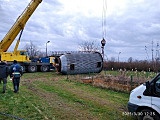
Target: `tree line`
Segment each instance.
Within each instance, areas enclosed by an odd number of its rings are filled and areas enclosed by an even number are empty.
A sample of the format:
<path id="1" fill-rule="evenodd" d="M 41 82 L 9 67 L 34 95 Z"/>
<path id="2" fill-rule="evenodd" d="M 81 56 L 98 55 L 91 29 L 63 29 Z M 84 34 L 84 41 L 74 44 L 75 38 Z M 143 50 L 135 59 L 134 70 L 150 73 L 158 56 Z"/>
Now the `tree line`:
<path id="1" fill-rule="evenodd" d="M 150 72 L 151 71 L 156 72 L 160 72 L 160 58 L 158 59 L 153 60 L 155 61 L 141 60 L 134 60 L 132 59 L 134 58 L 130 57 L 127 62 L 120 62 L 119 60 L 117 61 L 116 62 L 114 57 L 112 57 L 111 60 L 105 61 L 104 62 L 103 68 L 106 70 L 120 70 L 120 69 L 124 70 L 137 71 L 135 70 L 140 71 L 146 71 Z M 29 43 L 31 44 L 27 44 L 25 47 L 26 52 L 27 51 L 29 56 L 31 57 L 29 58 L 35 58 L 35 56 L 39 57 L 43 57 L 45 56 L 45 52 L 41 52 L 36 45 L 31 42 Z M 79 51 L 98 51 L 99 49 L 99 45 L 95 44 L 95 41 L 84 41 L 86 42 L 82 42 L 79 46 Z"/>
<path id="2" fill-rule="evenodd" d="M 135 61 L 122 62 L 108 61 L 104 61 L 104 64 L 103 69 L 106 70 L 118 70 L 122 69 L 123 70 L 138 71 L 154 72 L 160 72 L 160 61 L 155 61 L 139 60 L 139 61 L 137 60 Z"/>

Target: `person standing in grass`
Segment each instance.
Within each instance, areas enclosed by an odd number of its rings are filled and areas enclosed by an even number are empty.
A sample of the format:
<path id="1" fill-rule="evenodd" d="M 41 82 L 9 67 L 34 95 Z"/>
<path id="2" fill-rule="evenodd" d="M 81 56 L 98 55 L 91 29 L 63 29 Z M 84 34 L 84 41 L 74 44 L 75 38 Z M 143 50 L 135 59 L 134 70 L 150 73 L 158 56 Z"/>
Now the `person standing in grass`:
<path id="1" fill-rule="evenodd" d="M 23 72 L 22 71 L 22 66 L 21 68 L 20 64 L 18 64 L 16 60 L 14 60 L 13 65 L 10 66 L 10 77 L 12 78 L 14 91 L 16 94 L 19 90 L 20 78 L 21 77 Z"/>
<path id="2" fill-rule="evenodd" d="M 7 78 L 9 73 L 9 69 L 6 63 L 1 61 L 0 62 L 0 84 L 2 80 L 3 82 L 3 86 L 2 93 L 5 93 L 6 89 L 7 82 Z"/>

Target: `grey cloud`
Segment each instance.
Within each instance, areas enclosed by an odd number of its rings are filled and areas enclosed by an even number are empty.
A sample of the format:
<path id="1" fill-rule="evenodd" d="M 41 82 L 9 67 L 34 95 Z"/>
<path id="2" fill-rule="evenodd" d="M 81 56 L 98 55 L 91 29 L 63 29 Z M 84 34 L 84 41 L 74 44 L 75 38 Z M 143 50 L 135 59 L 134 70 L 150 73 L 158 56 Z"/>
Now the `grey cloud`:
<path id="1" fill-rule="evenodd" d="M 105 47 L 110 47 L 108 48 L 113 49 L 118 52 L 118 51 L 122 51 L 127 52 L 123 57 L 124 57 L 126 60 L 129 55 L 129 54 L 134 56 L 132 57 L 138 59 L 146 59 L 145 54 L 146 54 L 144 48 L 147 42 L 147 45 L 151 43 L 152 40 L 158 40 L 159 42 L 160 36 L 159 31 L 160 31 L 159 12 L 160 4 L 157 4 L 160 2 L 156 0 L 153 2 L 152 2 L 148 0 L 141 4 L 140 4 L 132 2 L 128 2 L 128 8 L 123 14 L 119 15 L 112 15 L 107 18 L 107 29 L 108 45 Z M 123 52 L 122 53 L 123 56 Z"/>
<path id="2" fill-rule="evenodd" d="M 25 42 L 29 41 L 33 41 L 43 46 L 45 45 L 45 41 L 50 40 L 52 46 L 48 46 L 50 50 L 77 50 L 78 44 L 86 40 L 91 41 L 96 41 L 96 43 L 100 45 L 100 42 L 102 38 L 102 18 L 94 16 L 94 17 L 84 15 L 81 13 L 74 13 L 74 11 L 69 13 L 65 13 L 63 4 L 58 0 L 43 0 L 31 17 L 27 23 L 23 34 L 23 38 L 21 42 L 21 46 L 23 46 Z M 159 35 L 160 27 L 160 5 L 158 0 L 152 0 L 154 1 L 147 0 L 140 2 L 137 0 L 126 0 L 127 4 L 125 11 L 118 11 L 122 14 L 112 14 L 106 17 L 106 38 L 107 42 L 105 48 L 105 53 L 108 58 L 114 57 L 117 58 L 118 53 L 121 52 L 121 59 L 126 60 L 131 57 L 138 59 L 146 59 L 145 46 L 147 46 L 149 52 L 151 48 L 151 42 L 153 39 L 155 44 L 160 38 L 160 33 Z M 27 5 L 27 1 L 20 1 L 18 0 L 10 1 L 9 2 L 0 0 L 1 4 L 0 5 L 0 37 L 2 37 L 10 28 L 13 24 L 16 19 L 21 13 Z M 15 4 L 19 1 L 19 4 Z"/>

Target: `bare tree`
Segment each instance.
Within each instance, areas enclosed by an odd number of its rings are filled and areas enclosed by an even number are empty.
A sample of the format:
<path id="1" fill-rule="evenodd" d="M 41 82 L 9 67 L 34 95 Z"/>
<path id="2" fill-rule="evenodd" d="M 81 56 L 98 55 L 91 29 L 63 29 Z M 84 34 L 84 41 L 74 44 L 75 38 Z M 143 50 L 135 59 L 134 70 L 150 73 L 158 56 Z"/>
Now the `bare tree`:
<path id="1" fill-rule="evenodd" d="M 86 41 L 82 43 L 79 45 L 79 50 L 82 51 L 87 51 L 91 52 L 94 51 L 98 51 L 98 45 L 95 44 L 95 41 Z"/>
<path id="2" fill-rule="evenodd" d="M 133 58 L 131 57 L 128 58 L 128 63 L 132 63 L 133 62 Z"/>
<path id="3" fill-rule="evenodd" d="M 29 56 L 30 56 L 31 59 L 35 57 L 35 56 L 39 56 L 41 53 L 38 49 L 36 45 L 35 45 L 31 42 L 25 46 L 25 50 L 27 51 Z"/>

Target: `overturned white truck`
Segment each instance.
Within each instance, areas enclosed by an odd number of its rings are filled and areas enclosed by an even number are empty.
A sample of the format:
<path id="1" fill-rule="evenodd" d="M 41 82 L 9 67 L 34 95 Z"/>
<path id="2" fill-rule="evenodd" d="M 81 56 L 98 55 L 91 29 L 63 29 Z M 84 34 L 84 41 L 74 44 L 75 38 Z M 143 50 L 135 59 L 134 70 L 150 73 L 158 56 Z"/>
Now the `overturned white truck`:
<path id="1" fill-rule="evenodd" d="M 86 52 L 82 53 L 77 53 L 65 54 L 55 59 L 55 63 L 56 65 L 57 71 L 63 74 L 81 74 L 94 73 L 98 73 L 102 71 L 103 65 L 103 60 L 102 55 L 98 52 Z"/>

